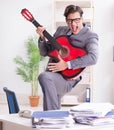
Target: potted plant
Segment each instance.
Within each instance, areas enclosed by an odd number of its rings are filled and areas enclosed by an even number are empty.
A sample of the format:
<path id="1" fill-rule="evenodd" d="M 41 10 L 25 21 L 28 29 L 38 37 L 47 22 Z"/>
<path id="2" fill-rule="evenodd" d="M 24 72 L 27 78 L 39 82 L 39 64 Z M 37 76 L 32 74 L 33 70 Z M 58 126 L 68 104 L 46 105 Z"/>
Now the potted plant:
<path id="1" fill-rule="evenodd" d="M 32 97 L 34 101 L 36 99 L 38 100 L 39 97 L 38 94 L 38 79 L 39 69 L 39 65 L 40 61 L 41 61 L 45 58 L 41 56 L 39 50 L 37 43 L 37 39 L 39 38 L 35 37 L 31 37 L 30 39 L 29 37 L 25 43 L 25 45 L 27 53 L 27 60 L 25 60 L 21 57 L 20 56 L 16 56 L 14 59 L 14 62 L 18 65 L 16 69 L 17 69 L 16 71 L 18 75 L 20 75 L 24 81 L 25 82 L 31 83 L 31 96 L 29 96 L 30 101 Z M 38 101 L 37 102 L 36 100 L 37 105 L 33 104 L 30 105 L 32 106 L 36 106 L 38 105 Z M 31 101 L 30 102 L 31 104 Z"/>

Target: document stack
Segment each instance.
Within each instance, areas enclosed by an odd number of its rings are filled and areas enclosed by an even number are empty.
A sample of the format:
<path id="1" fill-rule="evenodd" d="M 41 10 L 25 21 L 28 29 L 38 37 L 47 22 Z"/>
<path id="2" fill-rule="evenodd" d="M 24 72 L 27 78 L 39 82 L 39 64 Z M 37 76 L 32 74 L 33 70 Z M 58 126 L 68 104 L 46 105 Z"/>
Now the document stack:
<path id="1" fill-rule="evenodd" d="M 32 127 L 39 128 L 47 128 L 49 129 L 54 128 L 52 129 L 57 128 L 57 129 L 60 128 L 64 128 L 73 126 L 75 123 L 74 119 L 72 117 L 69 112 L 70 111 L 51 110 L 53 111 L 49 110 L 51 111 L 39 111 L 33 112 L 32 117 Z"/>
<path id="2" fill-rule="evenodd" d="M 73 116 L 75 120 L 75 122 L 82 124 L 93 125 L 99 125 L 114 124 L 114 112 L 112 111 L 114 108 L 114 106 L 110 103 L 84 103 L 82 104 L 81 104 L 77 106 L 72 107 L 70 111 L 71 111 L 71 113 Z"/>

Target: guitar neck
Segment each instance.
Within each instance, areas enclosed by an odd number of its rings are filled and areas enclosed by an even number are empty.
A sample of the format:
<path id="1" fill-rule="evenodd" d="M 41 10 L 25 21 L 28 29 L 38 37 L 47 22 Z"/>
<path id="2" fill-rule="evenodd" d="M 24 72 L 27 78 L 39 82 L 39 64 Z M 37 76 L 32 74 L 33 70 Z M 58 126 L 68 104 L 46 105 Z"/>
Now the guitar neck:
<path id="1" fill-rule="evenodd" d="M 52 36 L 45 30 L 43 32 L 44 35 L 54 47 L 55 49 L 59 50 L 63 47 L 61 46 L 60 46 Z M 41 25 L 34 19 L 31 21 L 35 27 L 39 27 L 40 26 L 41 28 Z"/>

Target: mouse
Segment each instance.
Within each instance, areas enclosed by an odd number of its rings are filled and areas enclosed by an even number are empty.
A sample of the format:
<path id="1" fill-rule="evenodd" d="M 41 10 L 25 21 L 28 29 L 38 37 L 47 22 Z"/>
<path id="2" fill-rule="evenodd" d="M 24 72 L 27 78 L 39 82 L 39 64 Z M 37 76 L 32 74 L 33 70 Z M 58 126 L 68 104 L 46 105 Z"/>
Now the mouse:
<path id="1" fill-rule="evenodd" d="M 31 118 L 31 111 L 29 110 L 20 110 L 22 111 L 18 111 L 20 112 L 18 113 L 20 117 Z"/>

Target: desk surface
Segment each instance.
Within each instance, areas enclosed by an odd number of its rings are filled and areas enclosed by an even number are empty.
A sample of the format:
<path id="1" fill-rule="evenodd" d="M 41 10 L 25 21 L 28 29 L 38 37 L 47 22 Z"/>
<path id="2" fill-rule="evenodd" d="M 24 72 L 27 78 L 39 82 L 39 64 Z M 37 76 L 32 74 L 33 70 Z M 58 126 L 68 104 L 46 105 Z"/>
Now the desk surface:
<path id="1" fill-rule="evenodd" d="M 19 130 L 26 130 L 24 129 L 31 130 L 36 130 L 34 129 L 39 130 L 43 130 L 45 129 L 33 128 L 32 129 L 31 123 L 31 119 L 23 118 L 18 116 L 20 115 L 17 114 L 12 114 L 8 115 L 0 115 L 0 121 L 2 121 L 3 125 L 3 129 L 1 130 L 16 130 L 14 129 Z M 76 124 L 75 126 L 71 128 L 67 128 L 61 129 L 59 130 L 114 130 L 114 124 L 112 125 L 97 126 L 93 126 L 85 125 Z M 56 129 L 50 129 L 53 130 L 58 130 Z"/>

